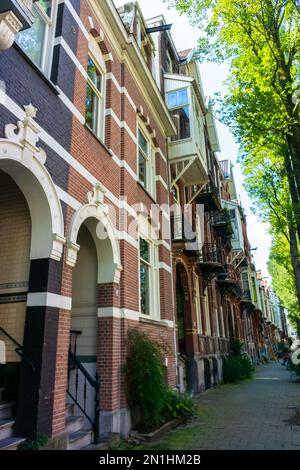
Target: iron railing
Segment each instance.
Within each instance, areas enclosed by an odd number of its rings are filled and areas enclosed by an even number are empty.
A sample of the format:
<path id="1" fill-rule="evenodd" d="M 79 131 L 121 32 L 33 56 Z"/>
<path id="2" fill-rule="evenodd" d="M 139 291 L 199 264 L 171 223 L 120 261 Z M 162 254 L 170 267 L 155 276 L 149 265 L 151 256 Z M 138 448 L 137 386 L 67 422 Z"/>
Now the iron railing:
<path id="1" fill-rule="evenodd" d="M 91 424 L 94 432 L 94 444 L 100 444 L 100 380 L 97 372 L 94 377 L 88 372 L 78 357 L 74 352 L 77 352 L 77 337 L 83 333 L 80 331 L 71 330 L 71 337 L 69 353 L 69 364 L 68 385 L 67 394 L 76 405 Z M 93 413 L 90 413 L 88 409 L 89 402 L 88 397 L 88 388 L 94 396 L 94 402 Z M 71 374 L 74 379 L 74 384 L 71 378 Z"/>
<path id="2" fill-rule="evenodd" d="M 220 281 L 230 281 L 235 283 L 238 285 L 242 284 L 241 283 L 241 279 L 240 270 L 235 268 L 236 267 L 231 264 L 226 264 L 223 272 L 219 274 L 218 279 Z"/>
<path id="3" fill-rule="evenodd" d="M 223 257 L 221 249 L 218 248 L 216 244 L 209 243 L 205 243 L 202 248 L 199 258 L 200 263 L 212 263 L 223 264 Z"/>
<path id="4" fill-rule="evenodd" d="M 5 330 L 1 327 L 0 328 L 0 332 L 6 336 L 15 346 L 18 346 L 15 349 L 16 354 L 20 356 L 24 363 L 25 363 L 29 366 L 33 373 L 36 371 L 35 367 L 33 364 L 24 353 L 23 350 L 23 346 L 19 343 Z"/>

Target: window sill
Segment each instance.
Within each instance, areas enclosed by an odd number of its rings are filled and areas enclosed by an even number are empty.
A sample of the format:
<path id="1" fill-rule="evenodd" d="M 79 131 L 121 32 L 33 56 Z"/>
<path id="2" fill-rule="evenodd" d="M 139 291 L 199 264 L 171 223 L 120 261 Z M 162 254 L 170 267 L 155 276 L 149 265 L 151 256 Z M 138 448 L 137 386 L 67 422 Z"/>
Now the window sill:
<path id="1" fill-rule="evenodd" d="M 180 139 L 174 141 L 170 141 L 170 145 L 175 144 L 182 144 L 190 142 L 193 142 L 191 141 L 193 140 L 191 136 L 190 138 Z"/>
<path id="2" fill-rule="evenodd" d="M 157 326 L 168 327 L 167 323 L 164 320 L 160 320 L 154 319 L 153 318 L 142 315 L 141 315 L 139 319 L 140 322 L 143 323 L 149 324 Z"/>
<path id="3" fill-rule="evenodd" d="M 156 204 L 157 202 L 156 200 L 149 192 L 139 180 L 137 182 L 139 186 L 143 189 L 147 196 Z"/>
<path id="4" fill-rule="evenodd" d="M 91 128 L 85 123 L 84 126 L 92 135 L 109 154 L 112 158 L 113 155 L 109 148 L 105 145 L 103 141 L 99 138 Z"/>
<path id="5" fill-rule="evenodd" d="M 21 54 L 26 61 L 35 71 L 39 76 L 48 86 L 54 93 L 58 96 L 60 93 L 57 87 L 56 86 L 45 74 L 28 56 L 20 47 L 15 41 L 14 46 L 14 48 Z"/>

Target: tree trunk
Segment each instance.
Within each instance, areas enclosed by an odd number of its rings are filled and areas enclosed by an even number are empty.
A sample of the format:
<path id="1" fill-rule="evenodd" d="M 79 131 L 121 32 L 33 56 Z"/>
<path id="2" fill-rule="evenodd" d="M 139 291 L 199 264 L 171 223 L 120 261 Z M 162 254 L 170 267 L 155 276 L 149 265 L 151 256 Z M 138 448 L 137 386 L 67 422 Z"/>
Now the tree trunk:
<path id="1" fill-rule="evenodd" d="M 290 246 L 290 251 L 292 264 L 295 278 L 296 290 L 297 295 L 299 312 L 299 317 L 297 318 L 300 318 L 300 260 L 298 246 L 297 238 L 295 229 L 289 219 L 289 224 Z"/>
<path id="2" fill-rule="evenodd" d="M 291 160 L 289 156 L 285 156 L 285 166 L 288 180 L 291 198 L 294 217 L 296 228 L 295 226 L 298 236 L 299 241 L 300 239 L 300 199 L 298 193 L 294 174 Z M 292 217 L 292 214 L 289 216 Z"/>

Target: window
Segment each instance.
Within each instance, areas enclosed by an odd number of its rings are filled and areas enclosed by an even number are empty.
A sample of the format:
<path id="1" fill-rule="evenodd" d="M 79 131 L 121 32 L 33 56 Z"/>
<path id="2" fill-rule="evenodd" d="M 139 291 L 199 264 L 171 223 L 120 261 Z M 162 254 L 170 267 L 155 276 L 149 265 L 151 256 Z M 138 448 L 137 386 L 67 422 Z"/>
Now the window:
<path id="1" fill-rule="evenodd" d="M 208 294 L 208 290 L 207 287 L 204 293 L 204 309 L 206 325 L 206 334 L 207 336 L 211 336 L 211 332 L 210 315 L 209 303 Z"/>
<path id="2" fill-rule="evenodd" d="M 49 44 L 53 37 L 53 26 L 55 22 L 56 8 L 56 1 L 48 0 L 40 0 L 33 4 L 33 12 L 35 19 L 32 27 L 21 32 L 16 35 L 16 42 L 31 60 L 43 71 L 49 75 L 50 73 L 50 61 L 49 53 L 53 51 Z"/>
<path id="3" fill-rule="evenodd" d="M 195 306 L 197 319 L 198 327 L 198 332 L 199 334 L 203 334 L 202 320 L 201 317 L 201 306 L 200 293 L 199 278 L 195 273 L 194 283 L 195 281 Z"/>
<path id="4" fill-rule="evenodd" d="M 139 221 L 139 254 L 140 264 L 139 268 L 140 286 L 140 310 L 141 314 L 155 319 L 158 319 L 160 315 L 160 301 L 159 270 L 157 237 L 153 228 L 150 224 L 147 218 L 140 214 Z"/>
<path id="5" fill-rule="evenodd" d="M 154 199 L 155 197 L 156 190 L 155 186 L 156 184 L 155 177 L 155 161 L 153 147 L 151 141 L 146 137 L 146 133 L 140 129 L 138 131 L 138 163 L 139 181 Z"/>
<path id="6" fill-rule="evenodd" d="M 141 314 L 157 318 L 159 315 L 159 292 L 158 269 L 158 250 L 156 245 L 151 241 L 140 237 L 139 247 L 140 253 L 140 310 Z"/>
<path id="7" fill-rule="evenodd" d="M 104 99 L 103 95 L 104 81 L 104 75 L 96 65 L 94 60 L 89 56 L 88 61 L 87 74 L 88 76 L 86 88 L 86 115 L 85 113 L 86 124 L 95 134 L 95 135 L 101 139 L 103 138 L 104 130 Z"/>
<path id="8" fill-rule="evenodd" d="M 185 89 L 174 91 L 167 93 L 167 103 L 174 121 L 177 131 L 176 136 L 172 137 L 172 141 L 186 139 L 191 137 L 190 121 L 189 112 L 189 108 L 188 91 L 185 87 Z"/>

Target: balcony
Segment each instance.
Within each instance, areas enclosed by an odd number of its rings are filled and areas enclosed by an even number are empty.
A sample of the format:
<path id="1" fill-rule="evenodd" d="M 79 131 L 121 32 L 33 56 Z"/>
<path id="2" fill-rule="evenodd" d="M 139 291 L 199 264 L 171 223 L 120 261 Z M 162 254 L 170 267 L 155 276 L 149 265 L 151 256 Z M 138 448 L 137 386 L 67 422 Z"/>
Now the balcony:
<path id="1" fill-rule="evenodd" d="M 226 264 L 224 269 L 218 276 L 218 277 L 217 281 L 219 286 L 223 292 L 233 291 L 231 290 L 235 289 L 235 293 L 237 297 L 241 298 L 242 296 L 240 285 L 241 283 L 241 279 L 240 270 L 235 268 L 232 264 Z"/>
<path id="2" fill-rule="evenodd" d="M 187 186 L 199 185 L 201 186 L 208 181 L 208 174 L 204 127 L 204 117 L 200 105 L 198 104 L 199 115 L 195 113 L 194 104 L 198 102 L 198 95 L 200 92 L 193 77 L 175 74 L 164 74 L 165 84 L 166 100 L 171 114 L 177 129 L 177 134 L 169 143 L 169 154 L 168 159 L 173 177 L 171 185 L 175 184 L 180 180 Z"/>
<path id="3" fill-rule="evenodd" d="M 172 243 L 183 244 L 183 250 L 188 254 L 197 255 L 201 247 L 200 240 L 200 234 L 196 234 L 198 233 L 193 230 L 192 224 L 188 216 L 184 214 L 179 215 L 171 217 L 171 231 Z"/>
<path id="4" fill-rule="evenodd" d="M 211 218 L 211 223 L 213 228 L 218 235 L 225 239 L 229 239 L 232 237 L 233 231 L 231 220 L 229 213 L 226 209 L 222 209 L 224 210 L 213 212 Z"/>
<path id="5" fill-rule="evenodd" d="M 204 205 L 204 211 L 206 212 L 221 211 L 222 208 L 219 190 L 215 184 L 211 176 L 208 183 L 204 186 L 195 199 L 198 204 Z"/>
<path id="6" fill-rule="evenodd" d="M 205 243 L 200 252 L 199 261 L 198 259 L 198 264 L 202 272 L 203 281 L 205 282 L 203 286 L 205 291 L 207 286 L 218 274 L 224 270 L 224 261 L 223 257 L 222 252 L 215 244 Z"/>

